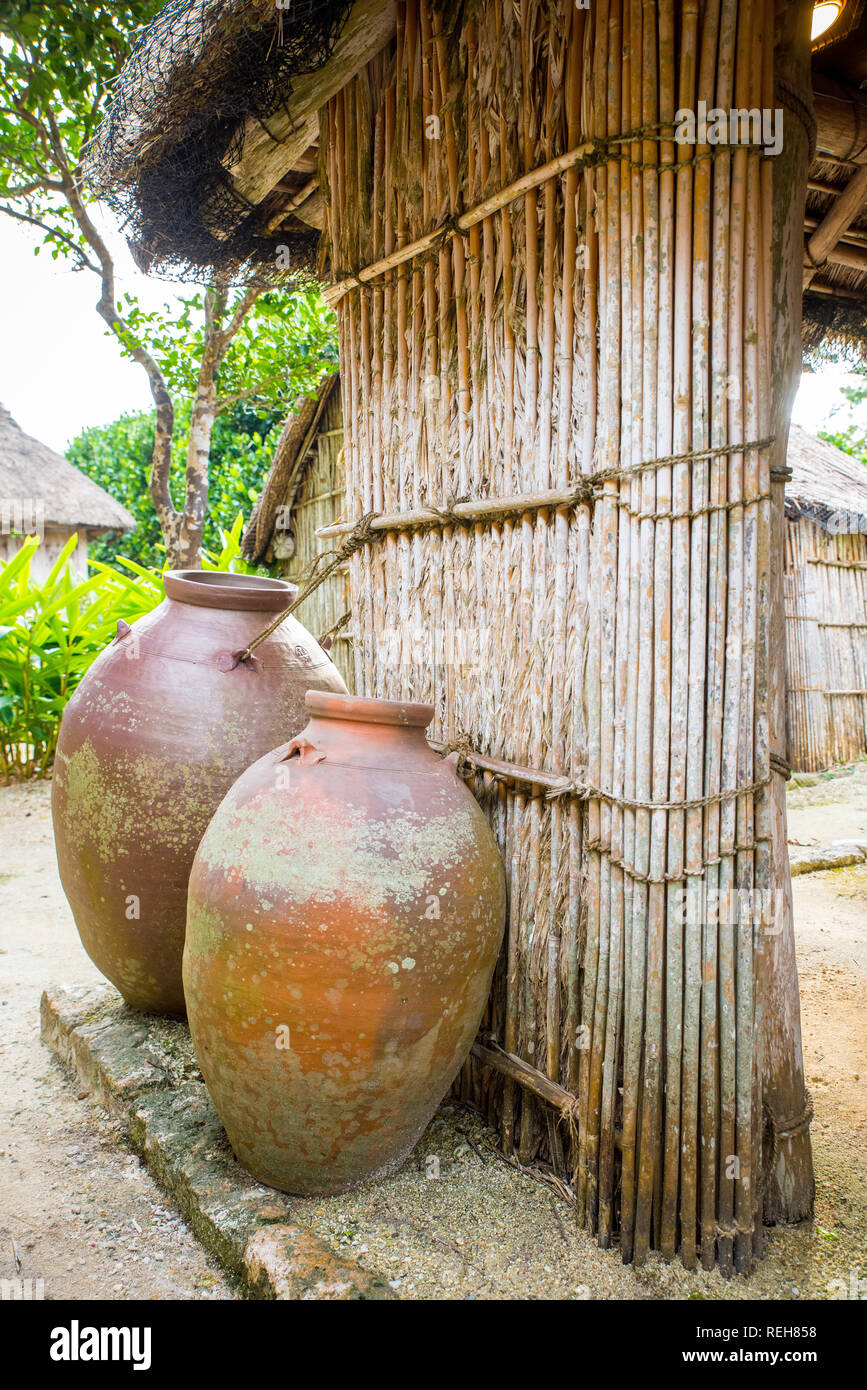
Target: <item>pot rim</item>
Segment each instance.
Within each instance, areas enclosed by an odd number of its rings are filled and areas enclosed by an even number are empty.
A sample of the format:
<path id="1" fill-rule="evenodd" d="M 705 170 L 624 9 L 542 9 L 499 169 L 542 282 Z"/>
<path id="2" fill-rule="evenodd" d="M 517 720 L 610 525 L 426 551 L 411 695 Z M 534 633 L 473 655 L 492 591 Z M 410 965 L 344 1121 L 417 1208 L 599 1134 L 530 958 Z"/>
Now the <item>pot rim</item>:
<path id="1" fill-rule="evenodd" d="M 298 595 L 297 586 L 282 580 L 217 571 L 182 570 L 163 573 L 163 583 L 166 596 L 173 600 L 192 605 L 215 609 L 276 612 L 289 606 Z"/>
<path id="2" fill-rule="evenodd" d="M 433 705 L 413 702 L 393 701 L 371 697 L 354 696 L 324 691 L 308 690 L 305 695 L 306 706 L 311 716 L 375 724 L 424 729 L 431 723 L 434 713 Z"/>

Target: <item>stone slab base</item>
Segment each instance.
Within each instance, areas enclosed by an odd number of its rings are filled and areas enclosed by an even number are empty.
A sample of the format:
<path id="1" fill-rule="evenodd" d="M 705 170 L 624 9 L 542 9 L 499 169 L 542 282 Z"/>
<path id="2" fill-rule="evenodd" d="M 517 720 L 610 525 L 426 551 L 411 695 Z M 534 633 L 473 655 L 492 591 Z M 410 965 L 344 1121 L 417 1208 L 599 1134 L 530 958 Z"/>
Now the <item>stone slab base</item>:
<path id="1" fill-rule="evenodd" d="M 801 846 L 789 845 L 790 872 L 792 876 L 833 868 L 848 867 L 864 862 L 867 858 L 867 842 L 854 840 L 840 840 L 824 846 Z"/>

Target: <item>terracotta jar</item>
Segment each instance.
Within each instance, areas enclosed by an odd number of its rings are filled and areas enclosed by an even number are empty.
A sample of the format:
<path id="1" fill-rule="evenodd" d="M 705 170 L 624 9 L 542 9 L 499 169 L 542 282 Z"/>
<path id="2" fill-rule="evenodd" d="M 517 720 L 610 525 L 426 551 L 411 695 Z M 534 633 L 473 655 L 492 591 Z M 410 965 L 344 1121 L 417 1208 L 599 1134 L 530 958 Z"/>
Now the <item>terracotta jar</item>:
<path id="1" fill-rule="evenodd" d="M 506 884 L 496 842 L 483 813 L 457 773 L 454 759 L 442 760 L 423 736 L 433 712 L 431 706 L 308 692 L 309 723 L 301 735 L 262 758 L 244 773 L 220 806 L 203 838 L 191 873 L 184 974 L 191 1031 L 206 1084 L 240 1162 L 261 1182 L 292 1193 L 335 1193 L 397 1168 L 415 1144 L 469 1051 L 481 1019 L 504 929 Z"/>
<path id="2" fill-rule="evenodd" d="M 281 581 L 214 572 L 180 571 L 164 575 L 165 601 L 131 627 L 120 623 L 117 639 L 98 657 L 68 703 L 62 721 L 53 776 L 52 805 L 59 871 L 83 944 L 91 959 L 136 1010 L 183 1015 L 182 956 L 189 872 L 198 842 L 219 802 L 242 770 L 287 733 L 300 731 L 307 719 L 303 696 L 308 688 L 345 692 L 339 672 L 313 637 L 291 615 L 256 651 L 253 661 L 236 664 L 234 658 L 295 595 L 295 588 Z"/>

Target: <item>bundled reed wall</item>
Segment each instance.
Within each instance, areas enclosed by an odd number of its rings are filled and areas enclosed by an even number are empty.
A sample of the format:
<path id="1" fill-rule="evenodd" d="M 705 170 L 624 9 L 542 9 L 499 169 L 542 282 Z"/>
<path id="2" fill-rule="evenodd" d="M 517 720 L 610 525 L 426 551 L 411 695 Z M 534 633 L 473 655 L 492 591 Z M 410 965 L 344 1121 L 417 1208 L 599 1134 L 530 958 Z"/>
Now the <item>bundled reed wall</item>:
<path id="1" fill-rule="evenodd" d="M 297 580 L 309 573 L 314 560 L 331 547 L 316 535 L 318 530 L 335 522 L 345 511 L 345 473 L 343 459 L 344 430 L 341 397 L 335 388 L 324 408 L 316 432 L 303 458 L 298 461 L 299 478 L 286 502 L 295 539 L 295 555 L 283 567 L 289 580 Z M 320 638 L 343 620 L 350 607 L 348 567 L 333 573 L 298 606 L 297 615 L 311 633 Z M 335 633 L 331 656 L 351 691 L 355 688 L 355 666 L 350 637 L 344 628 Z"/>
<path id="2" fill-rule="evenodd" d="M 862 534 L 833 534 L 808 518 L 787 519 L 785 588 L 788 672 L 787 701 L 788 760 L 795 770 L 814 771 L 864 756 L 867 751 L 867 538 Z"/>
<path id="3" fill-rule="evenodd" d="M 481 1039 L 459 1081 L 462 1095 L 485 1110 L 521 1163 L 543 1158 L 570 1183 L 582 1218 L 606 1245 L 619 1230 L 624 1258 L 641 1260 L 649 1247 L 746 1270 L 760 1243 L 763 1174 L 760 962 L 771 886 L 767 627 L 770 535 L 771 169 L 758 150 L 674 146 L 670 125 L 678 105 L 773 106 L 773 5 L 734 0 L 699 5 L 599 0 L 587 11 L 566 0 L 457 4 L 400 3 L 396 40 L 321 112 L 322 181 L 340 330 L 349 518 L 378 513 L 378 528 L 350 561 L 358 692 L 434 703 L 434 738 L 475 751 L 476 790 L 498 834 L 509 885 L 509 928 Z M 497 194 L 562 155 L 565 162 L 537 185 Z M 521 501 L 485 517 L 461 500 L 518 497 Z M 760 891 L 720 914 L 710 902 L 736 889 Z M 455 220 L 488 199 L 484 217 Z M 533 1068 L 527 1085 L 512 1060 Z M 394 254 L 422 238 L 417 254 Z"/>

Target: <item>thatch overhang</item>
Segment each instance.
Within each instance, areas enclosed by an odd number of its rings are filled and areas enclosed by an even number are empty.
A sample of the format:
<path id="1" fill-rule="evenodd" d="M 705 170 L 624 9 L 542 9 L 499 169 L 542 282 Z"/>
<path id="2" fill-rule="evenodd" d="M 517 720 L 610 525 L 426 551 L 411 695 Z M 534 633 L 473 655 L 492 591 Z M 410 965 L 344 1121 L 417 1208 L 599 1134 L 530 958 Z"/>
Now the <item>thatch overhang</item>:
<path id="1" fill-rule="evenodd" d="M 23 431 L 5 408 L 0 404 L 0 499 L 13 516 L 20 505 L 25 516 L 39 515 L 47 528 L 74 530 L 84 528 L 90 533 L 110 531 L 126 532 L 133 529 L 135 521 L 131 514 L 107 492 L 62 456 Z"/>
<path id="2" fill-rule="evenodd" d="M 318 171 L 318 110 L 391 40 L 395 26 L 395 0 L 295 0 L 284 8 L 272 0 L 172 0 L 139 39 L 122 74 L 111 107 L 84 160 L 87 177 L 130 219 L 132 249 L 142 268 L 195 279 L 214 272 L 230 280 L 257 278 L 272 282 L 315 269 L 323 214 Z M 863 89 L 867 48 L 866 0 L 846 0 L 839 20 L 816 42 L 813 61 L 816 134 L 805 217 L 804 346 L 807 353 L 822 349 L 863 359 L 867 353 L 867 101 Z"/>
<path id="3" fill-rule="evenodd" d="M 277 282 L 314 269 L 322 217 L 317 174 L 320 106 L 351 79 L 393 36 L 395 23 L 395 0 L 296 0 L 282 5 L 274 0 L 173 0 L 141 34 L 121 75 L 109 111 L 83 158 L 84 174 L 126 219 L 134 256 L 142 269 L 194 280 L 216 273 L 225 280 Z"/>
<path id="4" fill-rule="evenodd" d="M 272 464 L 261 492 L 252 512 L 242 540 L 242 555 L 251 564 L 263 563 L 282 509 L 290 511 L 303 474 L 303 464 L 326 406 L 334 391 L 339 390 L 340 374 L 334 373 L 324 377 L 315 395 L 302 397 L 286 420 L 277 443 Z"/>
<path id="5" fill-rule="evenodd" d="M 805 518 L 834 534 L 867 533 L 867 467 L 851 455 L 793 425 L 790 429 L 787 462 L 792 474 L 785 487 L 785 513 L 790 520 Z"/>

